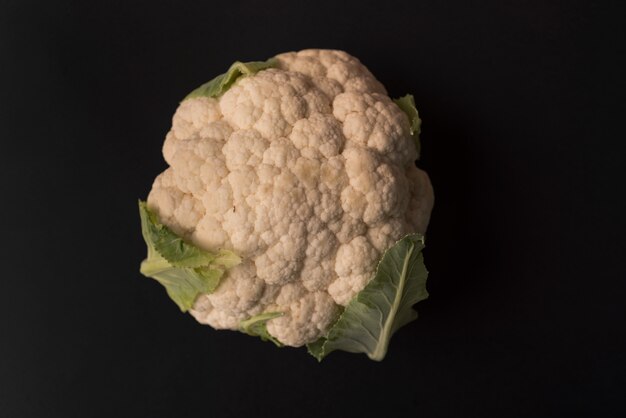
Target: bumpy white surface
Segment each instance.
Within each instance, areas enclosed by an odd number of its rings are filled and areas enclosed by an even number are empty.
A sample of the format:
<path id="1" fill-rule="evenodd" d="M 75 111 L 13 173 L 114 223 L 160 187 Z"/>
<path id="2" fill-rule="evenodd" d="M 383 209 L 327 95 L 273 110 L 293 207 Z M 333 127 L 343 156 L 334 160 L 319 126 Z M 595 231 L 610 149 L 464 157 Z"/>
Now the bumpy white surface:
<path id="1" fill-rule="evenodd" d="M 230 271 L 214 294 L 199 296 L 191 312 L 198 321 L 219 329 L 238 329 L 239 322 L 262 312 L 281 311 L 286 315 L 267 321 L 268 332 L 286 345 L 301 346 L 323 335 L 336 318 L 340 305 L 346 305 L 371 279 L 380 255 L 408 232 L 425 232 L 433 203 L 433 193 L 427 174 L 415 166 L 416 152 L 410 133 L 408 118 L 387 95 L 385 89 L 357 59 L 342 51 L 324 50 L 306 50 L 277 55 L 279 66 L 238 80 L 221 98 L 196 98 L 183 101 L 174 115 L 172 128 L 165 139 L 163 154 L 170 167 L 157 177 L 148 198 L 148 204 L 172 230 L 205 250 L 230 249 L 243 257 L 244 262 Z"/>

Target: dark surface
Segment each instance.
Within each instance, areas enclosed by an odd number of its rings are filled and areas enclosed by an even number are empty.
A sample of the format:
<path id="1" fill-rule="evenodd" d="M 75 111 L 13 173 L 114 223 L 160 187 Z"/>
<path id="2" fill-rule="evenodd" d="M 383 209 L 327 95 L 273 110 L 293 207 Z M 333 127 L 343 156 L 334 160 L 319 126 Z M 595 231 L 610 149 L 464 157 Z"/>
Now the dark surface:
<path id="1" fill-rule="evenodd" d="M 3 284 L 0 308 L 0 417 L 295 417 L 344 416 L 486 417 L 626 416 L 626 369 L 624 241 L 624 143 L 626 29 L 620 2 L 542 1 L 489 2 L 383 1 L 367 4 L 355 0 L 306 6 L 289 2 L 136 2 L 116 1 L 0 2 L 0 125 L 3 133 L 0 160 Z M 362 355 L 333 353 L 320 365 L 303 350 L 284 349 L 232 332 L 216 332 L 179 313 L 159 285 L 137 273 L 146 249 L 140 235 L 136 199 L 145 197 L 154 177 L 165 167 L 160 148 L 178 101 L 193 88 L 224 70 L 232 61 L 264 59 L 280 52 L 311 47 L 342 48 L 360 58 L 395 96 L 414 92 L 423 122 L 423 166 L 430 173 L 437 196 L 426 252 L 431 298 L 419 306 L 421 318 L 395 335 L 385 362 L 375 364 Z"/>

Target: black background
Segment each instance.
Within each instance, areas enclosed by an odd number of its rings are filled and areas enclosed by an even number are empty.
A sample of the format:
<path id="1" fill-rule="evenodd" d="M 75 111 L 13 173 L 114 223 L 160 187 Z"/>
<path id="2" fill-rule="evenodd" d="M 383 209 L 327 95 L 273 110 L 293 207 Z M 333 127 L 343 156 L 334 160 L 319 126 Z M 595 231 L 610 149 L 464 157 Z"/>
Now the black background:
<path id="1" fill-rule="evenodd" d="M 625 39 L 624 11 L 617 2 L 545 1 L 350 1 L 342 2 L 230 1 L 226 2 L 138 1 L 0 1 L 0 152 L 2 287 L 0 309 L 0 417 L 113 417 L 375 416 L 460 417 L 626 416 L 626 370 L 624 242 Z M 217 332 L 180 313 L 158 284 L 137 272 L 146 249 L 140 235 L 136 201 L 147 196 L 153 178 L 166 167 L 160 149 L 178 102 L 187 92 L 219 73 L 235 60 L 261 60 L 280 52 L 312 47 L 343 49 L 360 58 L 387 87 L 393 97 L 413 92 L 423 120 L 421 166 L 430 173 L 437 195 L 426 250 L 431 298 L 419 305 L 420 319 L 396 334 L 384 363 L 374 363 L 364 356 L 335 352 L 320 365 L 302 349 L 281 349 L 234 332 Z"/>

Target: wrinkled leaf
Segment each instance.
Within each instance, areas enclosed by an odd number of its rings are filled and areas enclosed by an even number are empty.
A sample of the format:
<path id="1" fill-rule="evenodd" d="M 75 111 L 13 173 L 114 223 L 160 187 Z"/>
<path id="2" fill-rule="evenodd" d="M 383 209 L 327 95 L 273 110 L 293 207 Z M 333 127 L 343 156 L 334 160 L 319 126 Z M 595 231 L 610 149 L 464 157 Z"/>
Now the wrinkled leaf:
<path id="1" fill-rule="evenodd" d="M 143 236 L 148 248 L 148 256 L 141 264 L 140 271 L 143 275 L 153 278 L 164 286 L 169 296 L 179 307 L 184 312 L 190 309 L 198 295 L 204 293 L 212 293 L 218 286 L 226 270 L 240 263 L 241 259 L 231 251 L 221 250 L 217 253 L 210 253 L 184 241 L 168 228 L 159 222 L 156 215 L 147 206 L 145 202 L 139 201 L 139 206 Z"/>
<path id="2" fill-rule="evenodd" d="M 307 345 L 309 352 L 320 361 L 332 351 L 341 350 L 356 353 L 366 353 L 371 360 L 381 361 L 386 354 L 391 336 L 401 327 L 416 319 L 418 313 L 411 307 L 416 303 L 427 298 L 426 281 L 428 273 L 424 265 L 422 251 L 425 239 L 419 234 L 411 234 L 400 240 L 383 255 L 374 277 L 361 292 L 354 297 L 324 338 Z"/>
<path id="3" fill-rule="evenodd" d="M 241 263 L 241 259 L 238 255 L 231 251 L 225 250 L 220 250 L 217 254 L 215 259 L 213 260 L 213 264 L 220 265 L 224 267 L 225 269 L 229 269 Z"/>
<path id="4" fill-rule="evenodd" d="M 206 265 L 212 262 L 216 259 L 217 255 L 204 251 L 193 245 L 186 243 L 184 240 L 158 221 L 156 214 L 149 210 L 146 203 L 140 201 L 139 203 L 142 226 L 142 233 L 146 242 L 151 244 L 171 265 L 178 267 L 198 267 Z"/>
<path id="5" fill-rule="evenodd" d="M 231 65 L 227 72 L 220 75 L 197 88 L 187 95 L 185 99 L 200 97 L 218 97 L 228 90 L 240 77 L 254 74 L 262 70 L 276 66 L 276 61 L 273 57 L 266 61 L 261 61 L 243 62 L 237 61 Z"/>
<path id="6" fill-rule="evenodd" d="M 155 279 L 164 286 L 170 298 L 177 304 L 181 311 L 185 312 L 191 308 L 197 296 L 203 293 L 212 293 L 217 287 L 224 272 L 223 270 L 200 267 L 201 268 L 194 268 L 174 267 L 155 251 L 153 250 L 146 260 L 141 263 L 140 272 L 144 275 Z"/>
<path id="7" fill-rule="evenodd" d="M 285 314 L 282 312 L 267 312 L 252 317 L 246 320 L 240 322 L 240 330 L 248 335 L 260 337 L 264 341 L 271 341 L 278 347 L 282 347 L 283 344 L 267 332 L 267 321 Z"/>
<path id="8" fill-rule="evenodd" d="M 417 152 L 419 158 L 421 147 L 419 138 L 421 123 L 418 112 L 415 105 L 414 97 L 409 94 L 394 100 L 394 101 L 407 116 L 409 120 L 410 124 L 410 132 L 415 144 Z"/>

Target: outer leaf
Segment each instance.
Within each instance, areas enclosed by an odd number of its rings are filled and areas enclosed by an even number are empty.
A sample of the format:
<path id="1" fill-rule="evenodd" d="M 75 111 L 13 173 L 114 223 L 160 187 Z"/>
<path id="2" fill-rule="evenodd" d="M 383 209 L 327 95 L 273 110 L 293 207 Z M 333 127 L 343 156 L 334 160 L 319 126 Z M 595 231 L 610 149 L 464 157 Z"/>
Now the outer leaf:
<path id="1" fill-rule="evenodd" d="M 224 272 L 222 269 L 200 268 L 186 268 L 174 267 L 164 258 L 155 251 L 151 250 L 147 259 L 142 262 L 140 272 L 148 277 L 154 278 L 165 287 L 170 298 L 177 304 L 181 311 L 185 312 L 191 308 L 198 294 L 205 293 L 212 293 L 217 287 Z"/>
<path id="2" fill-rule="evenodd" d="M 421 147 L 420 143 L 419 138 L 421 123 L 418 112 L 415 105 L 414 97 L 409 94 L 394 100 L 394 101 L 407 116 L 409 118 L 411 135 L 414 141 L 419 159 Z"/>
<path id="3" fill-rule="evenodd" d="M 215 260 L 216 255 L 202 250 L 195 246 L 187 243 L 167 227 L 159 222 L 156 215 L 148 209 L 146 202 L 139 201 L 139 205 L 142 227 L 142 233 L 146 242 L 150 245 L 172 265 L 178 267 L 198 267 L 209 264 Z"/>
<path id="4" fill-rule="evenodd" d="M 187 95 L 185 99 L 200 97 L 218 97 L 228 90 L 240 77 L 254 74 L 260 71 L 268 68 L 275 67 L 277 62 L 273 57 L 266 61 L 254 61 L 245 63 L 238 61 L 232 64 L 227 72 L 218 76 L 197 88 Z"/>
<path id="5" fill-rule="evenodd" d="M 139 201 L 139 206 L 142 228 L 142 233 L 148 248 L 148 255 L 141 265 L 140 272 L 148 277 L 154 278 L 165 287 L 169 296 L 180 308 L 184 312 L 190 309 L 198 295 L 204 293 L 212 293 L 217 287 L 226 270 L 240 263 L 241 259 L 235 254 L 230 251 L 222 250 L 215 254 L 202 250 L 195 246 L 185 242 L 164 225 L 159 222 L 155 214 L 149 210 L 145 202 Z"/>
<path id="6" fill-rule="evenodd" d="M 384 254 L 378 266 L 375 276 L 368 284 L 348 305 L 337 321 L 330 330 L 326 337 L 308 345 L 309 352 L 320 361 L 333 350 L 341 350 L 357 353 L 361 352 L 367 354 L 372 360 L 381 361 L 386 354 L 390 338 L 398 329 L 417 318 L 417 312 L 411 308 L 416 303 L 428 297 L 425 285 L 428 273 L 424 265 L 421 251 L 424 246 L 424 238 L 419 234 L 413 234 L 405 237 L 399 241 Z"/>
<path id="7" fill-rule="evenodd" d="M 248 335 L 260 337 L 263 341 L 272 341 L 276 346 L 281 347 L 284 345 L 274 337 L 269 334 L 266 324 L 268 320 L 284 315 L 284 312 L 267 312 L 255 316 L 241 322 L 240 323 L 240 330 Z"/>
<path id="8" fill-rule="evenodd" d="M 320 362 L 326 354 L 324 352 L 324 345 L 327 340 L 325 337 L 322 337 L 317 340 L 311 343 L 307 344 L 307 349 L 308 353 L 315 357 Z"/>
<path id="9" fill-rule="evenodd" d="M 213 264 L 217 264 L 222 266 L 227 269 L 231 268 L 241 263 L 241 259 L 238 255 L 231 251 L 225 250 L 220 250 L 217 255 L 217 257 L 213 260 Z"/>

